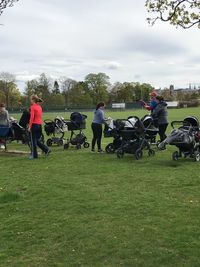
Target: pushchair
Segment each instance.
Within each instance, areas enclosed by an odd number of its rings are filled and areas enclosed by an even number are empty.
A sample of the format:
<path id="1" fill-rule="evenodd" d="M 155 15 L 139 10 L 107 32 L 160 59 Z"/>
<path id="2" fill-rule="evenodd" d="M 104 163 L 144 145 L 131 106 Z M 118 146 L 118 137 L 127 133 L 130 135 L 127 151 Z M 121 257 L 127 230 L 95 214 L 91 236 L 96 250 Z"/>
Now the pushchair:
<path id="1" fill-rule="evenodd" d="M 113 138 L 113 142 L 109 143 L 105 148 L 106 153 L 111 154 L 112 154 L 121 146 L 122 142 L 122 138 L 119 133 L 119 130 L 124 127 L 124 123 L 122 122 L 126 120 L 123 120 L 118 119 L 116 120 L 111 120 L 110 123 L 105 123 L 104 132 L 104 137 L 107 138 Z"/>
<path id="2" fill-rule="evenodd" d="M 2 146 L 3 144 L 3 149 L 5 146 L 5 151 L 7 151 L 7 144 L 12 137 L 13 139 L 13 132 L 11 127 L 9 126 L 0 126 L 0 142 Z"/>
<path id="3" fill-rule="evenodd" d="M 145 138 L 152 144 L 157 144 L 156 139 L 156 137 L 159 131 L 157 127 L 155 127 L 155 124 L 153 118 L 149 115 L 145 115 L 141 120 L 144 126 L 145 130 Z"/>
<path id="4" fill-rule="evenodd" d="M 159 144 L 158 148 L 162 149 L 164 147 L 168 144 L 173 146 L 177 146 L 178 150 L 173 152 L 172 155 L 172 159 L 176 161 L 181 157 L 184 156 L 185 158 L 188 157 L 192 158 L 196 161 L 200 161 L 200 137 L 199 122 L 197 118 L 193 116 L 188 116 L 182 121 L 172 121 L 171 125 L 173 129 L 169 136 L 161 143 Z"/>
<path id="5" fill-rule="evenodd" d="M 126 121 L 122 120 L 120 124 L 120 128 L 118 133 L 122 140 L 120 147 L 117 149 L 116 153 L 118 158 L 123 158 L 123 157 L 125 153 L 134 154 L 136 159 L 139 160 L 143 155 L 143 150 L 146 149 L 148 150 L 148 155 L 151 156 L 155 154 L 155 150 L 151 149 L 150 144 L 146 138 L 145 136 L 146 134 L 146 130 L 143 123 L 142 122 L 139 118 L 135 116 L 130 116 Z"/>
<path id="6" fill-rule="evenodd" d="M 27 127 L 23 127 L 15 120 L 11 120 L 9 126 L 1 127 L 0 128 L 0 137 L 1 143 L 3 143 L 5 147 L 5 150 L 7 150 L 7 144 L 13 141 L 21 142 L 23 144 L 27 144 L 30 148 L 30 138 L 29 133 L 27 129 Z M 22 115 L 23 117 L 23 114 Z"/>
<path id="7" fill-rule="evenodd" d="M 48 138 L 46 142 L 47 146 L 51 146 L 54 144 L 60 146 L 64 144 L 64 135 L 67 130 L 68 132 L 68 129 L 65 121 L 63 117 L 60 117 L 58 116 L 53 120 L 48 119 L 44 120 L 45 126 L 44 124 L 44 129 L 47 135 L 52 137 Z"/>
<path id="8" fill-rule="evenodd" d="M 86 129 L 86 122 L 87 116 L 78 112 L 73 112 L 72 114 L 71 112 L 70 120 L 65 120 L 65 124 L 67 125 L 68 131 L 70 131 L 71 132 L 70 137 L 66 142 L 64 145 L 64 149 L 68 149 L 70 145 L 76 146 L 77 149 L 80 149 L 83 144 L 84 149 L 85 148 L 89 148 L 89 143 L 87 142 L 87 138 L 83 132 L 83 129 Z M 78 133 L 75 132 L 78 131 Z"/>

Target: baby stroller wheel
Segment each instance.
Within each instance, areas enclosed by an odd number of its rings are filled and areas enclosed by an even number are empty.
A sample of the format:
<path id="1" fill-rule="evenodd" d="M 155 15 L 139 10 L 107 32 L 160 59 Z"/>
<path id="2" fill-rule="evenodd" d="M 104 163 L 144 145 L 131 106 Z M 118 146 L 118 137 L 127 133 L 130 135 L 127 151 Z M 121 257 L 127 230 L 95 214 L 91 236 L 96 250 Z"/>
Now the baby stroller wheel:
<path id="1" fill-rule="evenodd" d="M 124 157 L 124 151 L 120 149 L 118 150 L 117 151 L 117 157 L 120 159 Z"/>
<path id="2" fill-rule="evenodd" d="M 67 144 L 64 144 L 63 148 L 66 149 L 70 148 L 69 147 L 69 143 L 65 143 Z"/>
<path id="3" fill-rule="evenodd" d="M 85 142 L 83 146 L 85 147 L 83 148 L 89 148 L 90 144 L 87 142 Z"/>
<path id="4" fill-rule="evenodd" d="M 143 153 L 141 149 L 137 149 L 135 153 L 135 157 L 137 161 L 138 160 L 142 158 L 143 154 Z"/>
<path id="5" fill-rule="evenodd" d="M 46 142 L 47 146 L 52 146 L 53 142 L 52 139 L 49 138 L 49 140 L 48 138 Z"/>
<path id="6" fill-rule="evenodd" d="M 109 143 L 111 144 L 108 144 L 105 148 L 106 153 L 111 154 L 115 152 L 114 146 L 113 143 Z"/>
<path id="7" fill-rule="evenodd" d="M 200 155 L 199 151 L 195 151 L 194 154 L 194 160 L 198 162 L 200 161 Z"/>
<path id="8" fill-rule="evenodd" d="M 62 146 L 63 144 L 63 139 L 59 139 L 57 143 L 58 146 Z"/>
<path id="9" fill-rule="evenodd" d="M 81 149 L 81 144 L 77 144 L 76 147 L 77 149 Z"/>
<path id="10" fill-rule="evenodd" d="M 179 153 L 180 152 L 176 151 L 174 153 L 173 151 L 172 158 L 174 161 L 177 161 L 179 157 Z"/>
<path id="11" fill-rule="evenodd" d="M 148 154 L 150 156 L 154 156 L 155 155 L 155 151 L 153 149 L 149 149 Z"/>

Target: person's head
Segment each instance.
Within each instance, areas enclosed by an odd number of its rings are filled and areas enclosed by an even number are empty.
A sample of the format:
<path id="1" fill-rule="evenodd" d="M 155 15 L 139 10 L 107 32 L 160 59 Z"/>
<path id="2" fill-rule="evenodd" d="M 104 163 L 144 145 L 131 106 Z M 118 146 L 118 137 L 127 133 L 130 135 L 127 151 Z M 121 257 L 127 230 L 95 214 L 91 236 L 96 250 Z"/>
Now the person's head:
<path id="1" fill-rule="evenodd" d="M 6 107 L 7 106 L 3 103 L 0 103 L 0 111 L 4 111 Z"/>
<path id="2" fill-rule="evenodd" d="M 36 95 L 31 95 L 30 100 L 31 104 L 38 103 L 43 103 L 43 100 Z"/>
<path id="3" fill-rule="evenodd" d="M 104 109 L 105 105 L 105 103 L 103 102 L 101 102 L 97 104 L 96 109 L 96 110 L 100 109 Z"/>
<path id="4" fill-rule="evenodd" d="M 153 91 L 149 94 L 151 98 L 156 98 L 157 95 L 159 95 L 155 92 L 157 91 Z"/>
<path id="5" fill-rule="evenodd" d="M 161 96 L 156 96 L 155 100 L 156 98 L 156 102 L 159 102 L 157 103 L 164 101 L 164 98 Z"/>
<path id="6" fill-rule="evenodd" d="M 156 91 L 152 91 L 149 95 L 152 97 L 150 98 L 156 98 L 158 94 L 157 93 Z"/>

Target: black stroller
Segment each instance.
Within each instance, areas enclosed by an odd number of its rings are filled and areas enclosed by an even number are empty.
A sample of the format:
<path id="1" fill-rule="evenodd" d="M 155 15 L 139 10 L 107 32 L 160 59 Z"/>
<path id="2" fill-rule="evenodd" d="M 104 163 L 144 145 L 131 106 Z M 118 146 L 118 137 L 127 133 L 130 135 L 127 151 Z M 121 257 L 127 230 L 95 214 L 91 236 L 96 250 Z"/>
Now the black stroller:
<path id="1" fill-rule="evenodd" d="M 58 116 L 53 120 L 48 119 L 44 120 L 45 126 L 44 124 L 44 129 L 47 135 L 47 136 L 51 136 L 51 137 L 47 139 L 47 146 L 51 146 L 54 144 L 60 146 L 64 144 L 64 135 L 67 130 L 68 132 L 68 129 L 65 121 L 64 118 Z"/>
<path id="2" fill-rule="evenodd" d="M 146 134 L 146 130 L 143 123 L 142 122 L 139 118 L 135 116 L 130 116 L 126 121 L 122 120 L 121 122 L 121 126 L 118 133 L 122 140 L 120 147 L 116 151 L 118 159 L 119 158 L 123 158 L 123 157 L 125 153 L 134 154 L 136 159 L 139 160 L 143 155 L 143 150 L 146 149 L 148 150 L 148 155 L 151 156 L 155 154 L 155 150 L 151 149 L 149 141 L 147 140 L 145 136 Z"/>
<path id="3" fill-rule="evenodd" d="M 193 116 L 188 116 L 182 121 L 172 121 L 171 125 L 173 129 L 169 136 L 157 147 L 162 149 L 162 148 L 166 146 L 167 144 L 175 146 L 178 148 L 178 151 L 173 152 L 172 157 L 173 160 L 177 161 L 180 157 L 184 156 L 185 158 L 188 157 L 192 158 L 196 161 L 200 161 L 200 137 L 199 122 L 197 118 Z M 180 126 L 178 128 L 174 127 L 176 126 Z"/>
<path id="4" fill-rule="evenodd" d="M 111 120 L 109 124 L 107 123 L 105 124 L 104 133 L 104 137 L 107 138 L 113 138 L 113 142 L 109 143 L 105 148 L 106 153 L 111 154 L 112 154 L 121 146 L 122 142 L 122 138 L 119 133 L 119 131 L 123 129 L 126 120 L 116 119 L 118 120 Z"/>
<path id="5" fill-rule="evenodd" d="M 144 126 L 145 130 L 145 138 L 152 144 L 153 144 L 157 145 L 156 138 L 157 135 L 159 131 L 157 127 L 155 127 L 154 121 L 152 117 L 149 115 L 145 115 L 141 120 Z"/>
<path id="6" fill-rule="evenodd" d="M 70 137 L 64 145 L 64 149 L 68 149 L 70 145 L 76 146 L 77 149 L 80 149 L 83 144 L 84 149 L 85 148 L 89 148 L 89 143 L 87 142 L 87 138 L 83 132 L 83 129 L 86 129 L 86 120 L 87 116 L 78 112 L 73 112 L 70 117 L 70 120 L 65 120 L 65 124 L 67 125 L 68 131 L 71 131 L 71 133 Z M 78 133 L 75 132 L 78 131 Z"/>
<path id="7" fill-rule="evenodd" d="M 5 147 L 5 150 L 7 150 L 7 143 L 9 143 L 13 141 L 21 142 L 23 144 L 27 144 L 30 148 L 30 136 L 28 131 L 27 126 L 29 122 L 30 116 L 29 112 L 26 109 L 22 114 L 21 119 L 20 117 L 19 124 L 16 120 L 12 120 L 10 121 L 10 125 L 6 127 L 0 127 L 0 137 L 1 143 L 3 143 Z"/>

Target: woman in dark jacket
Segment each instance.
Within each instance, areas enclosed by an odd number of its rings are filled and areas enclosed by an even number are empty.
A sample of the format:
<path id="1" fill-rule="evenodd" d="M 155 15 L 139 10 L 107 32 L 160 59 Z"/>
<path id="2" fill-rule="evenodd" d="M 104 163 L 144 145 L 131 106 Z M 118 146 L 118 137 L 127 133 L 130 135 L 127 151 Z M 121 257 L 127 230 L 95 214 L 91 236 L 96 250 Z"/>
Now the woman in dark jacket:
<path id="1" fill-rule="evenodd" d="M 155 109 L 153 110 L 152 115 L 153 118 L 156 122 L 158 126 L 159 130 L 160 141 L 162 142 L 167 136 L 165 134 L 168 124 L 168 119 L 167 104 L 164 100 L 162 96 L 157 96 L 156 99 L 157 105 Z"/>

